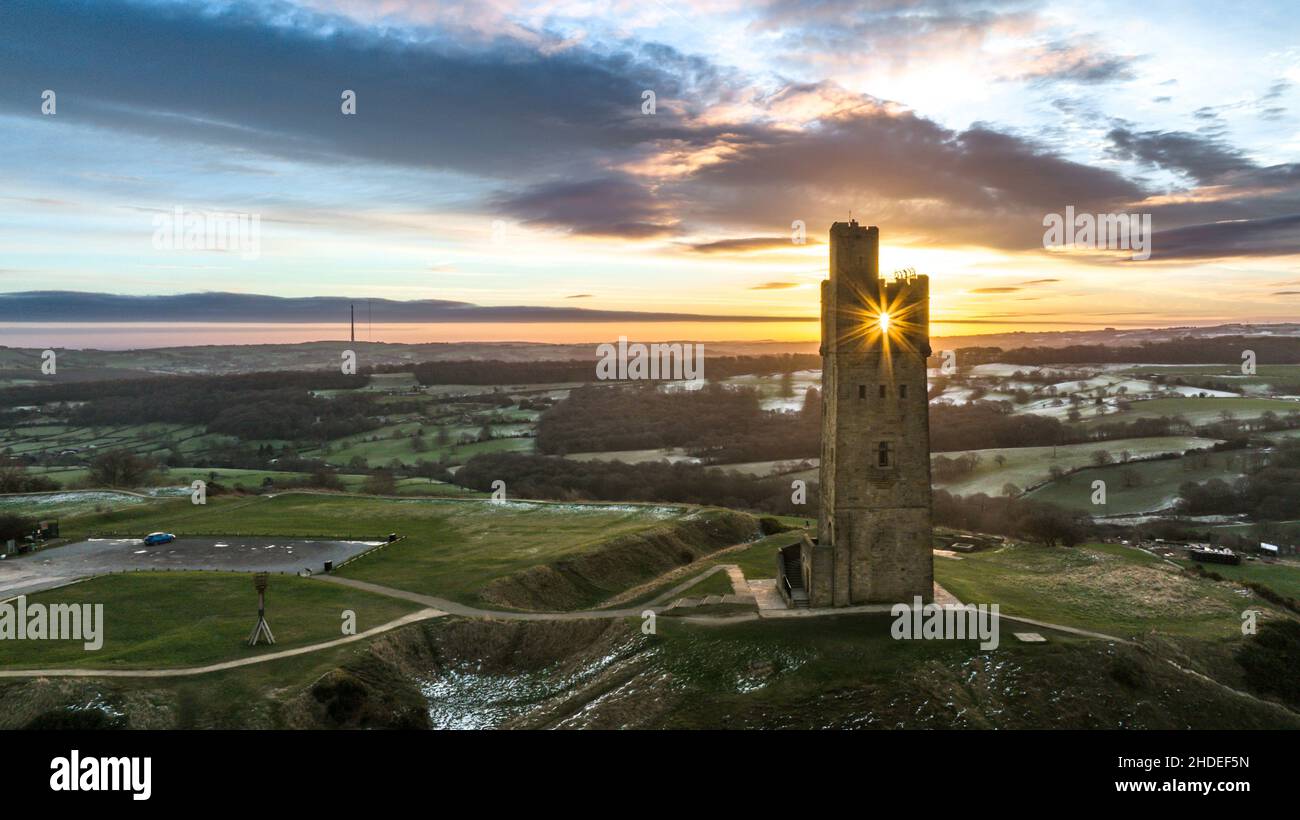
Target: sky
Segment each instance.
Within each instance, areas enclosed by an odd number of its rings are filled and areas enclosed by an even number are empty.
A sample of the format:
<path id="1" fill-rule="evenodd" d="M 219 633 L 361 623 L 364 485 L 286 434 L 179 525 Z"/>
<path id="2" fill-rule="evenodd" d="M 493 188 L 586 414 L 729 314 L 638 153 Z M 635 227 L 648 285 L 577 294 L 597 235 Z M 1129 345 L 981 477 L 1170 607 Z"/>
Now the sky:
<path id="1" fill-rule="evenodd" d="M 814 340 L 829 225 L 850 218 L 881 227 L 883 271 L 909 267 L 930 276 L 935 334 L 1293 321 L 1300 315 L 1300 25 L 1292 2 L 1070 2 L 927 0 L 651 0 L 437 3 L 412 0 L 229 0 L 5 0 L 0 18 L 0 292 L 59 290 L 158 295 L 203 292 L 366 298 L 788 318 L 790 322 L 725 321 L 640 331 L 642 337 Z M 1044 248 L 1044 218 L 1075 213 L 1150 215 L 1150 259 L 1119 250 Z M 159 246 L 158 225 L 178 212 L 257 216 L 257 251 Z M 502 338 L 562 341 L 568 330 L 535 323 L 429 328 L 428 340 Z M 355 93 L 355 114 L 343 113 L 344 91 Z M 569 334 L 582 341 L 596 325 Z"/>

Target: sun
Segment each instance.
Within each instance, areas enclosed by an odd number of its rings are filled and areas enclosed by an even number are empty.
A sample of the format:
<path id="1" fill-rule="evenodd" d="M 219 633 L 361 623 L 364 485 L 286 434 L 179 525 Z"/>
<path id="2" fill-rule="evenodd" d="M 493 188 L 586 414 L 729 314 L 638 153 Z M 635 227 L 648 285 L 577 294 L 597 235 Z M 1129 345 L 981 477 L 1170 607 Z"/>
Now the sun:
<path id="1" fill-rule="evenodd" d="M 891 318 L 889 312 L 882 311 L 879 315 L 877 322 L 879 328 L 882 333 L 889 333 L 890 325 Z"/>

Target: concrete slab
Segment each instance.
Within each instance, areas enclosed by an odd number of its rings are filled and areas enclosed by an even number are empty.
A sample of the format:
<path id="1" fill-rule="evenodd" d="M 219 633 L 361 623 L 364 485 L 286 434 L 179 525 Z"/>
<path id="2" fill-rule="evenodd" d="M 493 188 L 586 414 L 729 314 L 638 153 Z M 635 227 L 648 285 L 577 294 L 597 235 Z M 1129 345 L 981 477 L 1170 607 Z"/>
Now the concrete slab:
<path id="1" fill-rule="evenodd" d="M 749 588 L 754 597 L 758 607 L 761 612 L 787 609 L 786 605 L 777 590 L 775 579 L 748 580 Z"/>
<path id="2" fill-rule="evenodd" d="M 138 538 L 95 538 L 0 561 L 0 589 L 5 597 L 30 593 L 62 584 L 74 579 L 119 572 L 163 570 L 265 571 L 275 573 L 298 573 L 309 567 L 313 573 L 322 573 L 324 561 L 332 561 L 335 565 L 385 542 L 348 540 L 234 536 L 229 537 L 182 537 L 166 544 L 147 546 Z"/>

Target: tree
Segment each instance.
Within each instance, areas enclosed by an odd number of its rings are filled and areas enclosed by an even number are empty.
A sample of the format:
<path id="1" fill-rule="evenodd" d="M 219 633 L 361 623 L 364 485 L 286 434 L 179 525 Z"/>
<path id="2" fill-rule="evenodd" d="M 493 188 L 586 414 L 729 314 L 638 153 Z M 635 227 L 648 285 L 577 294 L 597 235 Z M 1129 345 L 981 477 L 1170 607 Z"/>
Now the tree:
<path id="1" fill-rule="evenodd" d="M 794 374 L 788 369 L 786 373 L 781 373 L 781 398 L 786 399 L 790 399 L 794 398 Z"/>
<path id="2" fill-rule="evenodd" d="M 1094 465 L 1099 466 L 1103 466 L 1109 464 L 1114 460 L 1110 452 L 1106 450 L 1097 450 L 1091 453 L 1091 459 Z"/>
<path id="3" fill-rule="evenodd" d="M 1000 453 L 994 456 L 994 460 L 998 466 L 1000 468 L 1004 467 L 1007 461 L 1006 456 Z"/>
<path id="4" fill-rule="evenodd" d="M 90 462 L 89 473 L 91 483 L 99 486 L 120 487 L 135 487 L 143 485 L 149 477 L 154 466 L 152 462 L 125 450 L 111 450 L 99 454 Z"/>
<path id="5" fill-rule="evenodd" d="M 33 492 L 58 489 L 57 483 L 43 476 L 34 476 L 29 474 L 25 464 L 13 459 L 2 459 L 0 463 L 0 493 L 10 493 Z"/>
<path id="6" fill-rule="evenodd" d="M 11 539 L 20 540 L 24 538 L 36 528 L 36 521 L 20 514 L 10 512 L 0 513 L 0 542 L 5 542 Z"/>
<path id="7" fill-rule="evenodd" d="M 396 481 L 392 473 L 386 470 L 380 470 L 368 477 L 361 488 L 365 493 L 373 495 L 394 495 L 396 491 Z"/>

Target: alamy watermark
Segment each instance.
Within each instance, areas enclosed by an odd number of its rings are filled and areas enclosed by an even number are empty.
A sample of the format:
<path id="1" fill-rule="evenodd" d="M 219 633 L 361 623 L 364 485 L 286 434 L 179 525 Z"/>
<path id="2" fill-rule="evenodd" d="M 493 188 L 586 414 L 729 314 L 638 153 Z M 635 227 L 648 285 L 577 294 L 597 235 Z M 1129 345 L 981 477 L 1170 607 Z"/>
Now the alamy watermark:
<path id="1" fill-rule="evenodd" d="M 1065 214 L 1051 213 L 1044 215 L 1042 225 L 1047 228 L 1043 236 L 1043 247 L 1049 249 L 1054 248 L 1096 250 L 1133 250 L 1131 259 L 1142 262 L 1151 256 L 1152 214 L 1123 214 L 1108 213 L 1102 214 L 1076 213 L 1074 206 L 1066 206 Z"/>
<path id="2" fill-rule="evenodd" d="M 891 627 L 891 636 L 897 640 L 960 640 L 977 639 L 981 641 L 980 648 L 986 650 L 995 650 L 999 646 L 1000 622 L 999 605 L 972 604 L 956 605 L 923 604 L 921 597 L 915 596 L 912 605 L 904 603 L 895 604 L 890 610 L 895 619 Z"/>
<path id="3" fill-rule="evenodd" d="M 704 380 L 704 344 L 676 343 L 628 343 L 627 337 L 620 335 L 617 345 L 605 342 L 597 347 L 596 379 L 603 380 L 682 380 L 697 382 Z"/>
<path id="4" fill-rule="evenodd" d="M 152 241 L 154 249 L 167 251 L 184 250 L 205 250 L 238 251 L 245 260 L 254 260 L 260 257 L 260 214 L 187 210 L 177 205 L 172 212 L 156 214 L 153 219 L 154 231 Z"/>
<path id="5" fill-rule="evenodd" d="M 109 757 L 81 756 L 79 750 L 73 748 L 68 756 L 59 756 L 52 759 L 50 764 L 51 774 L 49 784 L 51 791 L 119 791 L 130 792 L 134 801 L 148 800 L 151 796 L 151 757 Z"/>
<path id="6" fill-rule="evenodd" d="M 0 603 L 0 640 L 81 640 L 86 651 L 97 651 L 103 647 L 103 604 L 28 604 L 26 596 L 20 595 L 11 602 Z"/>

